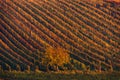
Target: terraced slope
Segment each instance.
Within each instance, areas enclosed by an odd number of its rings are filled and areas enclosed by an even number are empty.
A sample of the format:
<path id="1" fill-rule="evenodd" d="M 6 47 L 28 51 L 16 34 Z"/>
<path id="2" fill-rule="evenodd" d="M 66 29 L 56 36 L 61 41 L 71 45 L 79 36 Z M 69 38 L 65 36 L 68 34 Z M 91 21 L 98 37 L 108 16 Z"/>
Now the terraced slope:
<path id="1" fill-rule="evenodd" d="M 120 7 L 110 7 L 108 3 L 106 2 L 107 6 L 101 6 L 98 8 L 96 8 L 95 3 L 89 2 L 86 0 L 2 0 L 0 3 L 0 64 L 5 70 L 6 68 L 5 67 L 9 66 L 13 69 L 17 69 L 17 65 L 20 65 L 21 69 L 26 69 L 27 65 L 31 66 L 35 66 L 36 60 L 39 64 L 38 54 L 34 53 L 38 50 L 42 51 L 45 49 L 45 45 L 56 47 L 60 46 L 61 47 L 65 49 L 71 54 L 72 58 L 76 59 L 83 63 L 92 67 L 97 67 L 95 66 L 102 65 L 103 70 L 107 69 L 108 71 L 112 67 L 116 70 L 120 70 Z"/>

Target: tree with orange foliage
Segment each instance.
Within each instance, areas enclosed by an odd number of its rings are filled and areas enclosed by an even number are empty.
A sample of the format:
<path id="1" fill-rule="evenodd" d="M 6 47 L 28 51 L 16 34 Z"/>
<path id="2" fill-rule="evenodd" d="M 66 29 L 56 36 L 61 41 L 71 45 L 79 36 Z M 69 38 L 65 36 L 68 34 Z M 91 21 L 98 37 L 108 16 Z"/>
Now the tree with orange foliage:
<path id="1" fill-rule="evenodd" d="M 62 66 L 67 63 L 69 63 L 70 59 L 70 57 L 68 53 L 66 53 L 68 52 L 63 49 L 59 47 L 57 48 L 49 47 L 47 48 L 46 49 L 44 54 L 42 54 L 42 56 L 41 60 L 42 64 L 46 66 L 46 70 L 49 71 L 49 66 L 54 67 L 55 70 L 58 71 L 60 69 L 57 67 Z"/>

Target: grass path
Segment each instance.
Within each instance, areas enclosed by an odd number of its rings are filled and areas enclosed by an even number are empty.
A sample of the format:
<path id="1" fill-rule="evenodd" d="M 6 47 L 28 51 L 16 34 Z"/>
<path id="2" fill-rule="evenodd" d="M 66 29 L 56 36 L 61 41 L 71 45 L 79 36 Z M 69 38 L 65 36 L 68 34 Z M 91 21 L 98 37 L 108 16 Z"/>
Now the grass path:
<path id="1" fill-rule="evenodd" d="M 57 72 L 48 72 L 50 73 L 45 72 L 47 73 L 43 72 L 37 73 L 33 72 L 29 73 L 23 72 L 3 72 L 0 74 L 0 78 L 1 78 L 0 80 L 116 80 L 120 80 L 120 72 L 115 72 L 111 73 L 111 72 L 98 73 L 92 72 L 88 74 L 77 73 L 73 72 L 61 72 L 55 73 Z"/>

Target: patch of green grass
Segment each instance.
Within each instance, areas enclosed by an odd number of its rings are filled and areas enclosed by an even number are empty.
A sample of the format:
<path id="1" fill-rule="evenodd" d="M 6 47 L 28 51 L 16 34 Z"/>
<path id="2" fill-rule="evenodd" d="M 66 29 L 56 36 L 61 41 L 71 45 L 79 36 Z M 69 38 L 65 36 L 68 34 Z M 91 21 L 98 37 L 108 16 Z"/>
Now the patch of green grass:
<path id="1" fill-rule="evenodd" d="M 109 72 L 105 73 L 103 73 L 97 74 L 99 73 L 94 74 L 96 73 L 92 74 L 93 73 L 88 74 L 76 73 L 69 73 L 67 74 L 59 72 L 61 73 L 57 72 L 59 73 L 52 72 L 48 72 L 50 73 L 44 72 L 38 73 L 32 72 L 28 73 L 24 72 L 3 72 L 0 74 L 0 78 L 4 79 L 13 80 L 120 80 L 120 73 L 119 72 L 107 73 Z"/>

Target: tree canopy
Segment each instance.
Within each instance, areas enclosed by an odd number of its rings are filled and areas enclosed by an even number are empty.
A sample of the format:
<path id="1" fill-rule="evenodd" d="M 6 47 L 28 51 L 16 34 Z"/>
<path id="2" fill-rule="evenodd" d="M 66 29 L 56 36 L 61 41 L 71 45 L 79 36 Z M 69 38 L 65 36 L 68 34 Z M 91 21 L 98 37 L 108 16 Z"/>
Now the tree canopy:
<path id="1" fill-rule="evenodd" d="M 59 47 L 58 48 L 48 47 L 47 49 L 46 47 L 45 53 L 42 53 L 41 61 L 43 65 L 45 65 L 47 68 L 47 70 L 49 66 L 56 67 L 58 71 L 58 66 L 62 66 L 67 63 L 69 63 L 70 59 L 70 57 L 68 53 L 66 53 L 68 52 L 63 49 Z"/>

